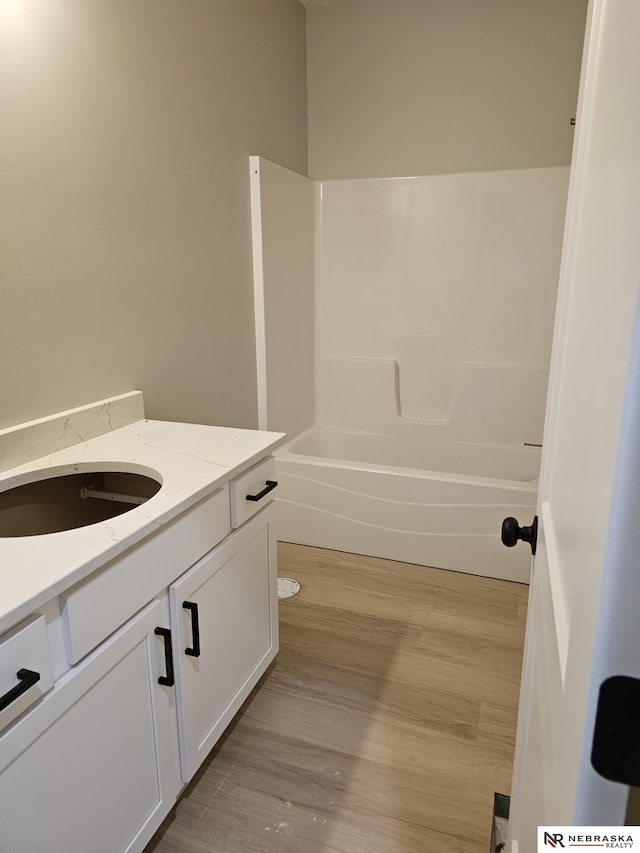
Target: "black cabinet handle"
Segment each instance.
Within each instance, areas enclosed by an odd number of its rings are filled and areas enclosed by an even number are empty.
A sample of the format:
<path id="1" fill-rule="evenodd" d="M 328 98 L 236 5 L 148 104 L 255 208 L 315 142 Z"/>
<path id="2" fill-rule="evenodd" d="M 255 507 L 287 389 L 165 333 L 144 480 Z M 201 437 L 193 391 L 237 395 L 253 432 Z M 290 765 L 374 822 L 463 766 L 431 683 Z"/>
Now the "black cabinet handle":
<path id="1" fill-rule="evenodd" d="M 40 673 L 27 669 L 22 668 L 17 671 L 16 676 L 20 683 L 12 688 L 0 698 L 0 711 L 2 711 L 40 680 Z"/>
<path id="2" fill-rule="evenodd" d="M 156 636 L 161 636 L 164 641 L 165 665 L 167 675 L 158 677 L 158 683 L 165 686 L 173 687 L 175 682 L 174 678 L 173 657 L 171 643 L 171 630 L 166 628 L 156 627 L 154 632 Z"/>
<path id="3" fill-rule="evenodd" d="M 200 640 L 199 623 L 198 604 L 194 602 L 183 601 L 182 606 L 185 609 L 190 611 L 192 623 L 192 646 L 185 649 L 185 654 L 190 656 L 199 657 L 200 655 Z"/>
<path id="4" fill-rule="evenodd" d="M 246 500 L 251 501 L 259 501 L 271 491 L 277 487 L 278 481 L 266 480 L 266 487 L 256 495 L 246 495 Z"/>

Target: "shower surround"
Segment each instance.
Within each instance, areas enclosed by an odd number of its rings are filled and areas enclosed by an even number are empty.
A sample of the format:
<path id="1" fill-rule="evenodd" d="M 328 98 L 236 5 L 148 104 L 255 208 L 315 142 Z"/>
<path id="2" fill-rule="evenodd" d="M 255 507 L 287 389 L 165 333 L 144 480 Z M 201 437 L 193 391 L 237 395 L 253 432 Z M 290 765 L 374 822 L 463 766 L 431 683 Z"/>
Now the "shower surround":
<path id="1" fill-rule="evenodd" d="M 292 442 L 278 453 L 280 539 L 520 581 L 528 580 L 530 558 L 524 549 L 505 550 L 498 539 L 501 519 L 513 513 L 527 523 L 535 512 L 539 450 L 541 439 L 569 171 L 568 167 L 405 178 L 314 182 L 314 339 L 304 343 L 313 350 L 315 369 L 304 388 L 314 387 L 315 425 L 291 430 L 270 407 L 267 428 L 289 431 Z M 265 269 L 264 298 L 269 303 L 269 271 Z"/>

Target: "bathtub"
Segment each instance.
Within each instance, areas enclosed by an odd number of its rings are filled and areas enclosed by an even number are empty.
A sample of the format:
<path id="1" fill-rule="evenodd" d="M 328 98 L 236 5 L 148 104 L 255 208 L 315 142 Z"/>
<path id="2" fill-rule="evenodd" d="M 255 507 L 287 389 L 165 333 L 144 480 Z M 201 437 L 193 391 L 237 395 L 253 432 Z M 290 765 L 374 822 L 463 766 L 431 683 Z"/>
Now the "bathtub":
<path id="1" fill-rule="evenodd" d="M 426 439 L 418 431 L 412 436 L 399 437 L 315 426 L 275 452 L 278 489 L 278 538 L 284 541 L 350 552 L 525 583 L 529 580 L 531 553 L 525 544 L 509 550 L 500 543 L 500 530 L 503 518 L 512 514 L 523 524 L 529 524 L 535 514 L 540 456 L 539 448 Z"/>

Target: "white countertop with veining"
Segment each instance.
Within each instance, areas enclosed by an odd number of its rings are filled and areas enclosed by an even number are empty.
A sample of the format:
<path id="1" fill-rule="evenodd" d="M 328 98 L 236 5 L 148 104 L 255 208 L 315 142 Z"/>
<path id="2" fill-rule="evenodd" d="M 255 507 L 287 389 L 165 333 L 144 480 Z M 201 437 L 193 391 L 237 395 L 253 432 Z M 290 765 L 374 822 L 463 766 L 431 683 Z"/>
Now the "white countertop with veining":
<path id="1" fill-rule="evenodd" d="M 9 469 L 0 474 L 0 491 L 42 478 L 85 471 L 129 471 L 150 476 L 163 484 L 160 490 L 144 504 L 109 520 L 76 529 L 44 535 L 0 539 L 0 634 L 39 607 L 127 550 L 222 486 L 282 443 L 285 437 L 279 433 L 147 420 L 139 420 L 114 429 L 84 441 L 79 433 L 75 444 Z M 34 472 L 41 472 L 43 477 L 34 477 Z"/>

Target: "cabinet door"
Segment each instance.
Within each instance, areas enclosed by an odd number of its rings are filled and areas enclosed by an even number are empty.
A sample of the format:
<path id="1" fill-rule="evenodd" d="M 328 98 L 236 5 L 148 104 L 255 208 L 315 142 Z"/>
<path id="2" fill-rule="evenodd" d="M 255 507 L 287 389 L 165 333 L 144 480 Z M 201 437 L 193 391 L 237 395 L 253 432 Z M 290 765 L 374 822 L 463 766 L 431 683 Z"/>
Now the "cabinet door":
<path id="1" fill-rule="evenodd" d="M 162 638 L 154 635 L 154 627 L 167 624 L 168 608 L 166 601 L 152 603 L 61 680 L 39 705 L 13 724 L 0 740 L 0 849 L 5 853 L 90 851 L 94 853 L 131 853 L 142 850 L 174 803 L 180 784 L 177 769 L 177 740 L 172 688 L 159 686 L 156 679 L 165 672 Z"/>
<path id="2" fill-rule="evenodd" d="M 169 589 L 176 643 L 175 647 L 178 715 L 183 781 L 188 781 L 209 752 L 278 651 L 276 553 L 272 529 L 273 507 L 268 507 L 207 555 Z M 197 622 L 199 636 L 193 635 Z"/>

